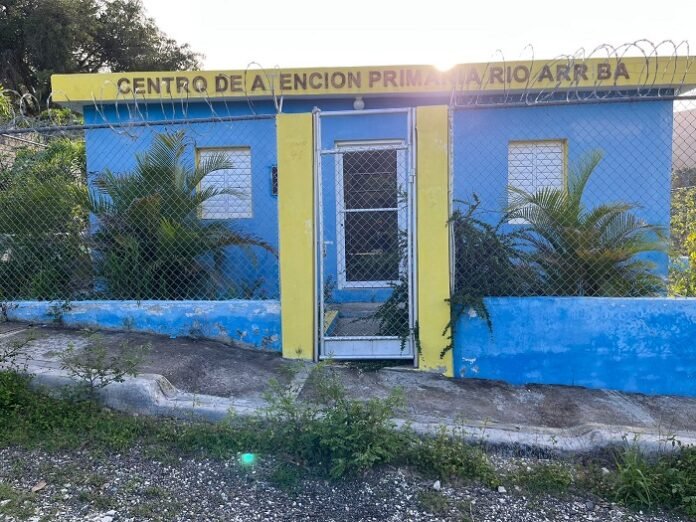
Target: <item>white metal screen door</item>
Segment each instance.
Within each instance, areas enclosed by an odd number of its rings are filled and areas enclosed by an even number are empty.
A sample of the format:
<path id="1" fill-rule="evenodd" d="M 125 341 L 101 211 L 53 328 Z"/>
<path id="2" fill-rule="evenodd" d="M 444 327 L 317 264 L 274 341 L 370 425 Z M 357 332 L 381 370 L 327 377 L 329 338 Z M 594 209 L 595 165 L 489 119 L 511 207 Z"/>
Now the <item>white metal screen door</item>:
<path id="1" fill-rule="evenodd" d="M 319 357 L 344 359 L 414 358 L 414 329 L 412 280 L 414 262 L 411 205 L 413 183 L 410 132 L 405 139 L 335 140 L 325 148 L 318 147 L 317 189 L 318 247 Z M 345 125 L 351 125 L 352 115 L 337 116 L 331 113 L 317 116 L 318 144 L 322 144 L 320 121 L 321 117 L 346 117 Z"/>

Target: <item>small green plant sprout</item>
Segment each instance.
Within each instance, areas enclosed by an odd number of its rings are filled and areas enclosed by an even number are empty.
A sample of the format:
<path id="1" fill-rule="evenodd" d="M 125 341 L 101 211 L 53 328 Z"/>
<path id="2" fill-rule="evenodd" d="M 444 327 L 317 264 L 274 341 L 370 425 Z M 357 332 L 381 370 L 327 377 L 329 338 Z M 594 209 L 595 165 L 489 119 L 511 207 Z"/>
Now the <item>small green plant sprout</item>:
<path id="1" fill-rule="evenodd" d="M 18 308 L 18 304 L 5 301 L 0 301 L 0 323 L 9 321 L 9 312 L 14 309 Z"/>
<path id="2" fill-rule="evenodd" d="M 115 382 L 123 382 L 127 376 L 135 377 L 146 353 L 150 350 L 150 345 L 132 346 L 127 340 L 117 346 L 108 348 L 101 337 L 97 335 L 91 335 L 88 345 L 77 351 L 72 343 L 61 355 L 60 359 L 63 369 L 67 371 L 71 377 L 78 380 L 86 389 L 89 399 L 94 400 L 99 390 Z"/>
<path id="3" fill-rule="evenodd" d="M 573 474 L 570 466 L 555 462 L 540 462 L 532 465 L 521 467 L 512 473 L 510 478 L 516 485 L 521 487 L 525 491 L 534 495 L 549 494 L 555 494 L 557 495 L 566 493 L 573 483 Z"/>
<path id="4" fill-rule="evenodd" d="M 65 301 L 56 302 L 50 305 L 47 312 L 47 315 L 52 318 L 53 324 L 61 326 L 64 324 L 64 314 L 72 310 L 72 306 L 69 300 L 63 300 Z"/>

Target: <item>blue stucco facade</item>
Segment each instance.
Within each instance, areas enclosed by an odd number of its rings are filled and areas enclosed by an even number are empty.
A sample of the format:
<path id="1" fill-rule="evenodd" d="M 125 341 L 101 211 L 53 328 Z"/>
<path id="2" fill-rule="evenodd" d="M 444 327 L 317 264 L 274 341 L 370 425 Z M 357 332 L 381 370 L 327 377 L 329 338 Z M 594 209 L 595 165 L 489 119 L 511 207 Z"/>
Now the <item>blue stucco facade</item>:
<path id="1" fill-rule="evenodd" d="M 141 332 L 173 337 L 190 337 L 211 339 L 265 350 L 280 351 L 280 303 L 274 300 L 230 300 L 226 301 L 76 301 L 63 308 L 59 302 L 18 301 L 8 311 L 8 319 L 17 321 L 54 323 L 59 321 L 63 326 Z"/>
<path id="2" fill-rule="evenodd" d="M 455 201 L 471 202 L 475 193 L 481 200 L 478 217 L 493 224 L 497 223 L 507 202 L 508 168 L 508 146 L 511 141 L 565 140 L 569 171 L 584 157 L 595 151 L 601 152 L 603 158 L 590 179 L 583 202 L 589 209 L 601 204 L 621 202 L 636 205 L 634 213 L 649 224 L 663 226 L 666 233 L 669 229 L 672 146 L 672 101 L 551 105 L 543 106 L 474 109 L 455 111 L 453 119 L 453 197 Z M 657 271 L 667 275 L 667 253 L 654 253 L 645 257 L 657 264 Z"/>
<path id="3" fill-rule="evenodd" d="M 696 333 L 696 304 L 691 300 L 652 299 L 535 297 L 531 298 L 490 298 L 485 301 L 493 323 L 492 333 L 479 318 L 464 315 L 457 324 L 453 353 L 456 376 L 499 379 L 518 384 L 529 383 L 578 385 L 639 392 L 696 395 L 696 352 L 692 349 Z M 610 202 L 637 204 L 636 213 L 648 223 L 669 228 L 672 139 L 672 101 L 621 102 L 611 103 L 562 104 L 526 107 L 475 107 L 452 112 L 452 200 L 471 201 L 475 193 L 481 200 L 479 217 L 495 224 L 505 206 L 508 181 L 508 146 L 511 141 L 564 140 L 570 167 L 591 151 L 601 151 L 604 156 L 589 184 L 584 202 L 589 207 Z M 84 107 L 87 125 L 131 121 L 170 122 L 141 126 L 91 129 L 86 132 L 88 171 L 91 180 L 106 168 L 125 175 L 134 168 L 136 154 L 147 150 L 156 133 L 182 129 L 191 141 L 186 160 L 193 162 L 196 147 L 250 147 L 252 156 L 253 218 L 230 220 L 231 225 L 262 238 L 275 248 L 278 244 L 277 198 L 271 193 L 270 170 L 277 162 L 276 123 L 271 119 L 176 124 L 187 119 L 275 114 L 276 108 L 270 101 L 221 103 L 154 104 Z M 75 302 L 64 316 L 65 324 L 143 331 L 175 336 L 196 334 L 225 341 L 240 341 L 256 347 L 279 350 L 278 260 L 260 251 L 253 277 L 234 271 L 248 261 L 241 252 L 229 251 L 227 270 L 231 277 L 248 277 L 259 301 L 116 302 L 112 301 Z M 322 118 L 321 148 L 331 149 L 341 142 L 371 140 L 406 141 L 409 133 L 406 113 Z M 336 204 L 336 175 L 333 155 L 322 157 L 324 280 L 337 279 Z M 323 110 L 352 110 L 352 99 L 298 99 L 285 102 L 283 112 L 310 112 L 315 106 Z M 382 301 L 392 292 L 389 288 L 331 289 L 333 302 Z M 367 97 L 367 108 L 399 108 L 447 102 L 442 97 Z M 20 303 L 11 318 L 30 320 L 50 319 L 48 303 Z M 660 274 L 666 274 L 667 254 L 650 254 Z"/>
<path id="4" fill-rule="evenodd" d="M 497 223 L 505 206 L 508 181 L 508 144 L 512 141 L 565 140 L 570 168 L 591 151 L 601 151 L 604 156 L 586 190 L 584 203 L 589 207 L 609 202 L 631 203 L 637 206 L 635 212 L 648 223 L 669 228 L 672 122 L 672 101 L 598 103 L 586 103 L 523 107 L 495 107 L 454 110 L 452 124 L 452 199 L 471 202 L 475 193 L 481 200 L 479 218 Z M 176 124 L 188 119 L 275 114 L 277 108 L 269 101 L 173 104 L 127 104 L 85 107 L 86 124 L 120 123 L 131 121 L 170 122 L 139 127 L 91 129 L 86 132 L 87 168 L 91 180 L 106 168 L 124 175 L 134 168 L 137 153 L 145 152 L 158 132 L 184 130 L 189 140 L 186 161 L 193 162 L 196 147 L 247 147 L 251 148 L 253 208 L 252 218 L 229 220 L 230 226 L 255 235 L 276 249 L 278 244 L 277 197 L 271 192 L 271 168 L 277 164 L 275 122 L 271 119 Z M 321 147 L 329 150 L 344 141 L 381 140 L 406 141 L 408 134 L 407 115 L 403 113 L 322 118 Z M 254 298 L 278 298 L 278 259 L 261 249 L 253 249 L 253 269 L 249 272 L 249 253 L 231 247 L 227 252 L 226 275 L 241 282 L 245 292 L 252 288 Z M 334 155 L 322 157 L 322 182 L 325 280 L 336 281 L 337 259 Z M 314 107 L 326 111 L 352 109 L 352 99 L 301 99 L 284 102 L 284 112 L 310 112 Z M 442 103 L 443 99 L 431 96 L 367 98 L 367 108 L 400 108 Z M 391 289 L 334 289 L 332 298 L 335 302 L 383 300 Z M 660 273 L 667 274 L 667 254 L 657 253 L 645 256 L 655 262 Z M 637 156 L 647 160 L 636 163 Z"/>
<path id="5" fill-rule="evenodd" d="M 540 297 L 536 298 L 489 298 L 484 300 L 492 322 L 492 330 L 488 329 L 484 321 L 472 314 L 463 314 L 455 328 L 454 361 L 456 376 L 502 380 L 514 384 L 538 383 L 582 386 L 652 394 L 674 394 L 696 396 L 696 301 L 692 299 L 650 298 L 611 298 Z"/>

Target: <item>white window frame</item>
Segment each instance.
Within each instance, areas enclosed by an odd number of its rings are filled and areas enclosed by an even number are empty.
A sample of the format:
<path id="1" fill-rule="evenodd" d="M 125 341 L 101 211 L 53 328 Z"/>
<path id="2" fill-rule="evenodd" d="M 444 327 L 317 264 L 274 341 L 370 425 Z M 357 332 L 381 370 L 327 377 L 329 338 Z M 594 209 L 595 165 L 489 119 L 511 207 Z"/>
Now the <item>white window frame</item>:
<path id="1" fill-rule="evenodd" d="M 254 215 L 253 206 L 253 166 L 252 151 L 250 146 L 225 146 L 223 147 L 204 147 L 196 148 L 196 163 L 199 164 L 202 157 L 205 153 L 230 153 L 232 156 L 244 154 L 248 157 L 248 175 L 245 171 L 244 175 L 248 177 L 248 187 L 243 187 L 245 197 L 248 190 L 248 209 L 240 210 L 235 210 L 234 206 L 231 202 L 223 212 L 214 212 L 208 211 L 212 216 L 206 214 L 206 203 L 202 204 L 199 209 L 199 218 L 211 221 L 221 221 L 233 219 L 252 219 Z M 234 200 L 242 200 L 238 195 L 226 194 L 218 197 L 227 198 Z M 231 159 L 232 169 L 220 169 L 223 171 L 234 171 L 240 167 L 235 167 L 235 160 Z M 224 188 L 238 188 L 236 187 L 228 187 L 229 181 L 226 180 Z M 203 182 L 200 182 L 198 189 L 201 189 Z M 240 174 L 231 174 L 239 177 Z M 246 199 L 242 201 L 247 205 Z M 212 172 L 207 175 L 213 174 Z"/>
<path id="2" fill-rule="evenodd" d="M 365 141 L 345 141 L 336 143 L 336 148 L 343 151 L 335 155 L 335 198 L 337 257 L 337 289 L 364 288 L 388 288 L 397 283 L 397 280 L 372 281 L 347 281 L 346 276 L 345 213 L 343 159 L 343 153 L 350 152 L 388 150 L 393 147 L 404 147 L 404 149 L 396 149 L 397 159 L 396 179 L 397 183 L 397 221 L 399 230 L 406 230 L 408 222 L 407 208 L 408 204 L 399 205 L 398 198 L 398 193 L 406 193 L 407 187 L 405 142 L 401 140 L 369 140 Z M 365 209 L 365 211 L 395 211 L 392 207 L 383 209 Z M 399 267 L 399 274 L 403 275 L 407 268 L 401 263 Z"/>
<path id="3" fill-rule="evenodd" d="M 560 188 L 564 190 L 567 186 L 567 154 L 568 148 L 567 143 L 567 139 L 557 138 L 552 139 L 528 140 L 510 140 L 508 143 L 507 166 L 507 187 L 513 186 L 511 182 L 511 159 L 513 147 L 518 147 L 525 146 L 533 148 L 532 171 L 532 180 L 533 192 L 541 188 L 541 184 L 537 184 L 537 147 L 547 145 L 559 145 L 561 149 L 561 160 L 562 164 L 561 169 Z M 507 221 L 510 224 L 516 224 L 523 225 L 528 223 L 524 218 L 514 218 Z M 507 197 L 508 205 L 510 202 L 510 195 L 508 192 Z"/>

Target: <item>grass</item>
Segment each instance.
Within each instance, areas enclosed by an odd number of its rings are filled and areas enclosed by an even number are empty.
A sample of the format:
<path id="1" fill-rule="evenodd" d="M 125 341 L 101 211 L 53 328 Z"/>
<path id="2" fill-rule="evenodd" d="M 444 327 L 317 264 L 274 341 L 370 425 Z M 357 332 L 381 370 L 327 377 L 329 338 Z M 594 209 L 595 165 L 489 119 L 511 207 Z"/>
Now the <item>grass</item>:
<path id="1" fill-rule="evenodd" d="M 0 372 L 0 447 L 15 446 L 49 451 L 84 450 L 95 456 L 124 452 L 136 447 L 150 458 L 173 462 L 180 457 L 198 457 L 239 460 L 241 454 L 269 455 L 275 464 L 268 474 L 268 481 L 277 488 L 290 492 L 297 491 L 306 475 L 338 479 L 384 465 L 405 466 L 435 480 L 479 483 L 493 488 L 501 484 L 517 485 L 523 493 L 562 495 L 569 492 L 589 493 L 639 509 L 665 508 L 696 516 L 696 448 L 679 448 L 650 459 L 631 446 L 619 451 L 606 471 L 596 463 L 545 462 L 519 468 L 505 475 L 497 471 L 482 448 L 467 442 L 461 431 L 442 429 L 432 437 L 419 437 L 407 429 L 397 430 L 391 421 L 402 400 L 397 392 L 389 398 L 363 401 L 349 399 L 331 376 L 315 376 L 325 401 L 322 405 L 303 403 L 277 385 L 269 395 L 269 407 L 261 415 L 245 419 L 230 417 L 227 421 L 215 424 L 131 416 L 105 409 L 90 401 L 54 397 L 30 387 L 27 378 L 12 372 Z M 16 490 L 0 482 L 0 500 L 9 500 L 0 509 L 0 515 L 24 519 L 33 509 L 35 494 Z M 146 488 L 135 482 L 125 486 L 141 493 L 140 515 L 157 511 L 157 505 L 171 498 L 169 493 L 156 485 Z M 77 483 L 90 489 L 80 497 L 85 502 L 98 507 L 107 507 L 111 498 L 96 491 L 108 478 L 96 473 L 83 475 Z M 418 501 L 434 514 L 446 508 L 446 500 L 440 493 L 427 491 L 419 494 Z M 75 481 L 76 474 L 69 464 L 61 469 L 50 470 L 54 481 Z M 20 461 L 7 466 L 9 477 L 21 476 L 24 467 Z"/>
<path id="2" fill-rule="evenodd" d="M 18 490 L 7 484 L 0 482 L 0 502 L 6 501 L 0 507 L 0 519 L 5 519 L 5 517 L 20 519 L 25 519 L 33 515 L 35 511 L 35 502 L 36 498 L 35 494 Z"/>
<path id="3" fill-rule="evenodd" d="M 561 495 L 567 493 L 573 483 L 573 475 L 570 466 L 558 463 L 540 463 L 533 466 L 527 466 L 521 467 L 512 473 L 509 478 L 512 482 L 526 492 L 532 494 L 548 494 Z"/>
<path id="4" fill-rule="evenodd" d="M 450 508 L 449 500 L 440 492 L 432 490 L 423 490 L 418 492 L 418 502 L 423 509 L 437 515 L 441 515 L 447 513 Z"/>
<path id="5" fill-rule="evenodd" d="M 633 507 L 644 508 L 664 507 L 671 509 L 678 509 L 691 516 L 696 516 L 696 447 L 683 448 L 679 447 L 673 452 L 664 453 L 657 458 L 650 459 L 633 447 L 624 451 L 617 456 L 616 473 L 613 479 L 613 489 L 616 500 Z"/>

